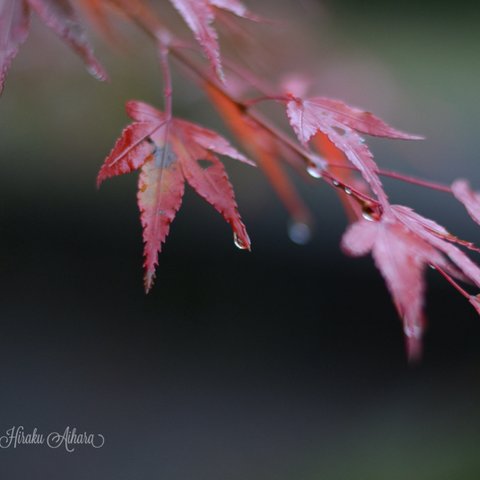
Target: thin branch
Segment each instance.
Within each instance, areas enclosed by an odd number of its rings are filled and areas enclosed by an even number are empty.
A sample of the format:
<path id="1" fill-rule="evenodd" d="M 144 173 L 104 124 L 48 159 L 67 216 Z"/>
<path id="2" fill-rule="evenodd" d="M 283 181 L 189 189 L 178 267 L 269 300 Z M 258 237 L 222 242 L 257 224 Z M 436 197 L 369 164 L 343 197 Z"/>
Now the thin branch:
<path id="1" fill-rule="evenodd" d="M 381 169 L 377 169 L 376 172 L 381 176 L 392 178 L 397 180 L 427 188 L 445 193 L 452 194 L 452 190 L 449 186 L 436 182 L 422 179 L 394 171 Z M 328 167 L 346 169 L 355 171 L 359 172 L 358 168 L 352 165 L 340 164 L 332 163 L 328 163 Z"/>
<path id="2" fill-rule="evenodd" d="M 457 291 L 463 296 L 467 299 L 470 300 L 471 295 L 465 290 L 448 274 L 441 268 L 437 265 L 432 263 L 432 267 L 440 273 Z"/>

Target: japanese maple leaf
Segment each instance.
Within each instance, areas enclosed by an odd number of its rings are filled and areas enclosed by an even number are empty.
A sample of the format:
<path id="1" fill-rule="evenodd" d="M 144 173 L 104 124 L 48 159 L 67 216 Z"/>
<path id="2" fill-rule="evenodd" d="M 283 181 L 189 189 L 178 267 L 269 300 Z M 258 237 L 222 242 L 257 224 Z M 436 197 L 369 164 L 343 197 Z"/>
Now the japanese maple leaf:
<path id="1" fill-rule="evenodd" d="M 243 18 L 256 19 L 239 0 L 170 0 L 173 5 L 184 19 L 203 49 L 206 56 L 219 78 L 223 81 L 224 77 L 221 62 L 217 31 L 211 26 L 215 18 L 215 8 L 222 9 Z"/>
<path id="2" fill-rule="evenodd" d="M 338 149 L 342 151 L 351 163 L 357 168 L 384 206 L 389 204 L 377 172 L 378 168 L 368 147 L 359 133 L 396 139 L 421 139 L 421 137 L 396 130 L 371 113 L 347 105 L 341 101 L 320 97 L 316 97 L 304 100 L 289 94 L 287 102 L 287 114 L 291 125 L 301 143 L 306 145 L 317 132 L 322 132 Z"/>
<path id="3" fill-rule="evenodd" d="M 4 82 L 7 71 L 12 61 L 18 52 L 20 46 L 26 39 L 28 35 L 30 22 L 30 14 L 32 10 L 41 18 L 43 22 L 67 43 L 84 61 L 90 73 L 99 79 L 105 80 L 107 75 L 103 68 L 93 55 L 93 51 L 86 38 L 85 32 L 68 0 L 0 0 L 0 90 L 3 89 Z"/>
<path id="4" fill-rule="evenodd" d="M 86 14 L 99 31 L 109 41 L 113 44 L 117 44 L 121 42 L 121 37 L 112 25 L 109 16 L 114 13 L 121 14 L 125 17 L 129 18 L 133 21 L 142 25 L 152 32 L 156 32 L 162 29 L 160 22 L 152 6 L 143 0 L 77 0 L 78 5 L 83 8 Z"/>
<path id="5" fill-rule="evenodd" d="M 3 89 L 5 78 L 8 70 L 12 61 L 18 52 L 20 46 L 26 39 L 28 35 L 30 21 L 29 16 L 29 10 L 28 6 L 25 2 L 16 0 L 0 0 L 0 94 Z"/>
<path id="6" fill-rule="evenodd" d="M 125 129 L 101 168 L 97 181 L 99 185 L 107 178 L 140 169 L 139 185 L 137 198 L 143 227 L 145 280 L 145 290 L 149 291 L 153 285 L 159 252 L 169 233 L 170 225 L 181 205 L 185 182 L 218 211 L 231 226 L 234 233 L 235 243 L 239 248 L 250 249 L 250 241 L 244 225 L 239 214 L 233 191 L 226 172 L 217 155 L 225 155 L 248 164 L 253 164 L 230 145 L 228 141 L 216 133 L 186 121 L 174 118 L 168 122 L 164 113 L 142 102 L 130 101 L 127 105 L 127 113 L 135 121 Z"/>
<path id="7" fill-rule="evenodd" d="M 421 339 L 425 323 L 423 311 L 423 302 L 425 286 L 424 275 L 425 266 L 432 262 L 438 263 L 443 260 L 436 250 L 427 243 L 412 234 L 398 222 L 393 220 L 377 222 L 370 222 L 363 219 L 351 225 L 342 239 L 342 247 L 348 253 L 355 256 L 360 256 L 371 252 L 377 267 L 383 275 L 398 312 L 403 321 L 408 356 L 411 360 L 415 360 L 419 357 L 421 350 Z"/>
<path id="8" fill-rule="evenodd" d="M 381 273 L 393 298 L 397 310 L 403 322 L 408 355 L 411 360 L 417 360 L 421 353 L 421 340 L 425 324 L 423 309 L 425 285 L 424 274 L 427 265 L 440 268 L 452 276 L 464 281 L 470 281 L 480 287 L 480 269 L 456 246 L 450 243 L 456 239 L 442 227 L 434 222 L 419 215 L 409 208 L 393 204 L 377 223 L 361 219 L 349 227 L 342 240 L 342 247 L 345 252 L 354 256 L 362 256 L 371 252 L 377 267 Z M 478 310 L 472 296 L 469 301 Z"/>
<path id="9" fill-rule="evenodd" d="M 456 199 L 460 201 L 464 205 L 472 219 L 478 224 L 480 224 L 480 193 L 473 191 L 470 187 L 468 181 L 461 179 L 454 181 L 451 187 L 453 193 Z"/>
<path id="10" fill-rule="evenodd" d="M 399 205 L 392 205 L 392 211 L 396 218 L 408 229 L 417 236 L 427 242 L 447 257 L 451 264 L 441 266 L 453 276 L 463 281 L 468 281 L 480 288 L 480 268 L 458 247 L 455 244 L 466 246 L 470 248 L 472 244 L 460 240 L 449 232 L 443 227 L 437 223 L 414 212 L 411 208 Z"/>

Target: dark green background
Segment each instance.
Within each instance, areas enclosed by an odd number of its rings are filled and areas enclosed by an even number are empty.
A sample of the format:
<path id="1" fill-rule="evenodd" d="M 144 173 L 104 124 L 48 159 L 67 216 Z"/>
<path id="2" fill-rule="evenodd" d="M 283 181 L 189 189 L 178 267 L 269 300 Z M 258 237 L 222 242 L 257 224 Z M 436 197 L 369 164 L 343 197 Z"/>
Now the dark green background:
<path id="1" fill-rule="evenodd" d="M 132 97 L 159 103 L 161 87 L 153 53 L 132 30 L 134 49 L 125 55 L 96 44 L 112 76 L 111 86 L 93 82 L 63 45 L 36 23 L 32 36 L 15 63 L 0 105 L 0 379 L 0 435 L 14 424 L 49 432 L 71 426 L 106 435 L 106 446 L 102 450 L 80 449 L 75 454 L 35 447 L 0 451 L 1 478 L 214 480 L 365 479 L 477 479 L 479 474 L 480 323 L 472 308 L 432 271 L 428 273 L 427 313 L 430 320 L 423 363 L 413 368 L 406 364 L 400 323 L 380 277 L 369 259 L 354 260 L 344 257 L 337 247 L 346 223 L 339 202 L 331 190 L 297 181 L 317 220 L 313 239 L 305 248 L 290 243 L 286 234 L 287 217 L 260 172 L 225 160 L 253 243 L 251 254 L 235 250 L 227 224 L 189 190 L 161 258 L 156 288 L 146 297 L 141 288 L 141 233 L 135 201 L 136 175 L 111 180 L 97 193 L 94 186 L 95 173 L 126 121 L 122 103 Z M 331 95 L 375 111 L 396 126 L 427 135 L 425 143 L 370 142 L 380 165 L 447 182 L 465 175 L 479 188 L 479 43 L 478 6 L 432 2 L 331 2 L 319 9 L 315 2 L 276 2 L 275 14 L 301 26 L 282 33 L 286 46 L 270 59 L 275 63 L 304 41 L 309 48 L 296 49 L 291 61 L 317 75 L 311 93 Z M 444 195 L 389 181 L 385 182 L 394 200 L 410 204 L 467 238 L 478 241 L 479 231 L 460 206 Z M 219 122 L 193 89 L 176 77 L 175 106 L 183 116 L 218 128 Z M 262 13 L 274 11 L 267 3 L 257 2 Z"/>

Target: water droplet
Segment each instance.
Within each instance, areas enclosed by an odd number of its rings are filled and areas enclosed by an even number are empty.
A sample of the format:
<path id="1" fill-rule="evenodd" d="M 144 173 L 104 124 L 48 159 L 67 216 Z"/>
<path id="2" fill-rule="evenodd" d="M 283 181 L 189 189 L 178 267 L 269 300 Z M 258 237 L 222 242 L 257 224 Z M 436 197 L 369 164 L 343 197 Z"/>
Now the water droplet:
<path id="1" fill-rule="evenodd" d="M 312 177 L 316 179 L 318 179 L 322 178 L 321 170 L 315 165 L 312 164 L 307 167 L 307 173 Z"/>
<path id="2" fill-rule="evenodd" d="M 423 330 L 421 326 L 417 325 L 413 325 L 411 326 L 405 326 L 404 328 L 404 332 L 407 337 L 411 338 L 420 339 L 422 336 Z"/>
<path id="3" fill-rule="evenodd" d="M 300 221 L 298 222 L 294 221 L 288 224 L 288 234 L 291 241 L 299 245 L 306 245 L 310 241 L 311 237 L 311 229 L 307 224 Z"/>
<path id="4" fill-rule="evenodd" d="M 352 195 L 352 191 L 351 188 L 347 187 L 345 187 L 344 190 L 345 194 L 350 195 Z"/>
<path id="5" fill-rule="evenodd" d="M 336 180 L 333 180 L 332 182 L 333 186 L 337 187 L 341 184 Z"/>
<path id="6" fill-rule="evenodd" d="M 379 221 L 381 217 L 381 209 L 380 211 L 378 207 L 373 206 L 369 203 L 365 203 L 362 207 L 362 216 L 365 220 L 375 222 L 375 221 Z"/>
<path id="7" fill-rule="evenodd" d="M 249 248 L 247 244 L 245 244 L 243 240 L 235 233 L 234 233 L 233 237 L 235 246 L 238 248 L 242 250 L 245 250 Z"/>
<path id="8" fill-rule="evenodd" d="M 435 270 L 436 270 L 436 267 L 434 265 L 430 264 L 429 265 L 430 269 Z"/>
<path id="9" fill-rule="evenodd" d="M 373 212 L 369 211 L 362 210 L 362 216 L 365 220 L 370 221 L 375 221 L 374 216 L 373 218 L 372 213 Z"/>

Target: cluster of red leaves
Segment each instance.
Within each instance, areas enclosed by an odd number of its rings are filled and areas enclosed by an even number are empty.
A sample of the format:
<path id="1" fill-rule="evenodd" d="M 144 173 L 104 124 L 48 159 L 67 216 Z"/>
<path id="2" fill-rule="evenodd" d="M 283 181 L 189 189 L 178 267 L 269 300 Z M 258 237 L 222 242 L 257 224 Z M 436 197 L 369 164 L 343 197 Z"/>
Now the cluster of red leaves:
<path id="1" fill-rule="evenodd" d="M 424 272 L 427 266 L 438 269 L 456 286 L 454 278 L 480 287 L 480 268 L 470 260 L 456 243 L 477 251 L 473 245 L 459 240 L 438 224 L 417 214 L 410 208 L 390 203 L 378 175 L 378 168 L 369 149 L 360 134 L 406 140 L 421 139 L 421 137 L 401 132 L 392 128 L 371 113 L 350 107 L 339 101 L 326 98 L 299 99 L 290 96 L 287 102 L 287 112 L 291 125 L 300 141 L 305 144 L 318 132 L 322 132 L 336 148 L 342 152 L 369 185 L 379 203 L 379 213 L 375 218 L 368 214 L 358 218 L 348 229 L 342 241 L 343 251 L 354 256 L 361 256 L 371 252 L 378 268 L 384 277 L 404 326 L 408 356 L 414 361 L 421 354 L 421 340 L 425 326 L 423 307 L 425 287 Z M 465 181 L 456 181 L 452 186 L 452 192 L 465 206 L 474 220 L 480 224 L 480 195 L 471 191 Z M 352 187 L 334 180 L 334 184 L 341 187 L 347 194 L 352 195 Z M 459 288 L 478 310 L 478 298 L 469 295 Z"/>
<path id="2" fill-rule="evenodd" d="M 478 251 L 472 244 L 460 240 L 441 226 L 404 206 L 391 204 L 381 182 L 379 169 L 362 135 L 370 135 L 394 139 L 413 140 L 422 138 L 396 130 L 372 114 L 328 98 L 317 97 L 304 99 L 289 93 L 269 97 L 283 103 L 291 126 L 298 139 L 298 145 L 250 111 L 248 102 L 238 101 L 225 84 L 218 39 L 213 23 L 219 9 L 247 19 L 258 20 L 239 0 L 169 0 L 190 28 L 214 72 L 214 77 L 201 72 L 198 81 L 243 146 L 264 170 L 295 220 L 307 223 L 309 215 L 282 168 L 280 160 L 288 159 L 338 190 L 352 222 L 341 241 L 343 250 L 354 257 L 371 253 L 387 285 L 403 323 L 409 359 L 417 359 L 421 351 L 421 341 L 425 326 L 423 309 L 425 286 L 425 269 L 429 266 L 437 270 L 480 312 L 480 297 L 467 293 L 458 282 L 480 286 L 480 270 L 459 247 Z M 152 286 L 159 254 L 169 232 L 170 226 L 181 204 L 185 182 L 218 211 L 232 227 L 238 248 L 250 249 L 250 241 L 238 211 L 232 187 L 218 155 L 225 155 L 248 164 L 253 164 L 215 132 L 171 116 L 170 87 L 166 79 L 165 113 L 139 101 L 127 102 L 127 112 L 134 122 L 125 129 L 99 172 L 98 184 L 113 176 L 140 170 L 138 197 L 145 249 L 145 287 L 148 292 Z M 101 80 L 107 77 L 94 55 L 69 0 L 0 0 L 0 89 L 10 64 L 28 35 L 31 11 L 35 13 L 82 57 L 90 71 Z M 147 4 L 140 0 L 78 0 L 105 31 L 109 28 L 107 8 L 112 7 L 150 32 L 164 54 L 173 46 L 163 41 L 165 29 Z M 462 202 L 475 222 L 480 223 L 480 194 L 473 192 L 466 181 L 458 180 L 449 188 L 443 187 Z"/>
<path id="3" fill-rule="evenodd" d="M 76 52 L 82 57 L 91 73 L 96 77 L 102 80 L 107 78 L 106 72 L 94 56 L 92 49 L 86 38 L 85 32 L 68 0 L 1 0 L 0 5 L 0 91 L 2 90 L 7 72 L 21 45 L 26 41 L 29 32 L 31 11 L 33 11 L 40 17 L 42 21 L 58 35 Z"/>
<path id="4" fill-rule="evenodd" d="M 82 57 L 90 72 L 96 77 L 102 80 L 107 78 L 106 72 L 94 56 L 84 30 L 69 0 L 0 0 L 0 91 L 2 90 L 7 72 L 21 45 L 26 41 L 29 32 L 31 11 L 35 12 L 45 24 L 64 40 L 72 49 Z M 211 25 L 215 19 L 215 9 L 221 9 L 243 18 L 256 19 L 239 0 L 170 0 L 189 26 L 218 76 L 223 79 L 223 72 L 220 59 L 220 52 L 217 33 Z M 153 21 L 154 13 L 142 0 L 77 0 L 103 28 L 108 31 L 108 7 L 152 25 L 159 25 Z"/>
<path id="5" fill-rule="evenodd" d="M 171 0 L 171 2 L 182 16 L 189 27 L 202 47 L 206 56 L 210 62 L 219 78 L 224 80 L 224 76 L 220 56 L 217 33 L 211 25 L 215 18 L 215 8 L 222 9 L 241 17 L 253 20 L 258 18 L 251 14 L 248 10 L 239 0 Z"/>

